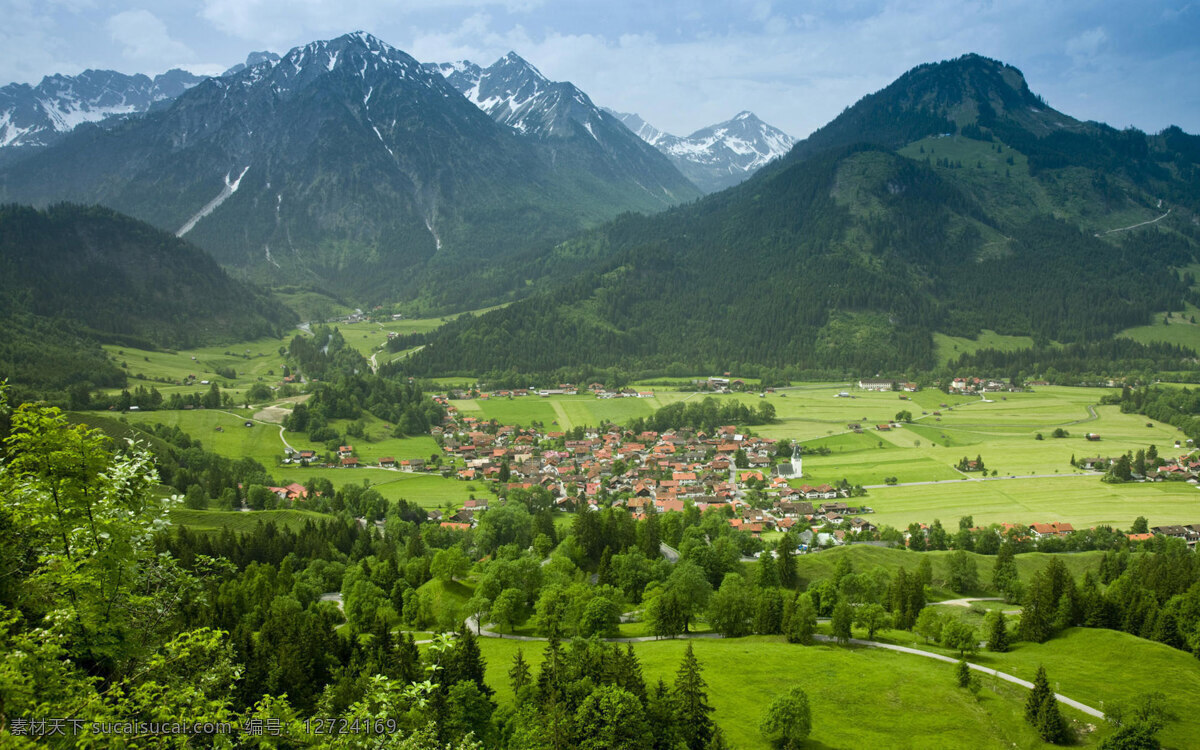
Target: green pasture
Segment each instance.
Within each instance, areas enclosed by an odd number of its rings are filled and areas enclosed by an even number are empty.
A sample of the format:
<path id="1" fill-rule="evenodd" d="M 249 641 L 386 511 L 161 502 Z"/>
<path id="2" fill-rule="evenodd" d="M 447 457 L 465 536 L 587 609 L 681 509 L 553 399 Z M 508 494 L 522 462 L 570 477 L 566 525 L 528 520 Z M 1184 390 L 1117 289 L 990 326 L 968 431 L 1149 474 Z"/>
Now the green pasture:
<path id="1" fill-rule="evenodd" d="M 1186 309 L 1183 313 L 1174 312 L 1169 315 L 1165 312 L 1155 313 L 1151 324 L 1126 329 L 1117 335 L 1129 338 L 1144 344 L 1158 342 L 1179 345 L 1200 352 L 1200 324 L 1194 322 L 1200 314 L 1200 309 L 1186 302 Z M 1169 322 L 1165 326 L 1162 321 L 1165 317 Z"/>
<path id="2" fill-rule="evenodd" d="M 977 698 L 955 686 L 954 665 L 875 649 L 793 645 L 778 637 L 751 637 L 739 639 L 701 639 L 690 641 L 701 664 L 715 721 L 724 729 L 729 744 L 746 750 L 770 747 L 756 729 L 763 709 L 775 697 L 796 684 L 806 689 L 812 710 L 813 730 L 807 745 L 814 748 L 886 747 L 893 748 L 1045 748 L 1022 717 L 1026 690 L 1006 683 L 986 683 Z M 513 697 L 507 674 L 518 647 L 536 673 L 546 644 L 486 638 L 478 641 L 486 662 L 486 678 L 501 705 L 511 705 Z M 661 679 L 671 685 L 687 645 L 683 640 L 663 640 L 634 644 L 648 686 Z M 1083 746 L 1093 746 L 1107 730 L 1105 726 L 1085 738 Z M 1082 722 L 1087 717 L 1064 707 L 1064 716 Z"/>
<path id="3" fill-rule="evenodd" d="M 970 514 L 977 525 L 1000 523 L 1068 522 L 1081 529 L 1104 523 L 1127 529 L 1138 516 L 1145 516 L 1153 525 L 1200 522 L 1200 488 L 1178 482 L 1105 484 L 1095 476 L 1065 476 L 1058 478 L 992 480 L 985 481 L 965 480 L 927 485 L 872 488 L 865 502 L 876 511 L 869 518 L 872 522 L 902 527 L 913 521 L 929 522 L 938 517 L 945 523 Z"/>
<path id="4" fill-rule="evenodd" d="M 1008 352 L 1032 348 L 1034 344 L 1032 337 L 1004 335 L 985 329 L 975 338 L 958 337 L 939 333 L 933 333 L 936 356 L 939 362 L 947 364 L 966 354 L 972 354 L 981 349 L 994 349 L 999 351 Z"/>
<path id="5" fill-rule="evenodd" d="M 792 484 L 830 482 L 843 479 L 867 485 L 882 484 L 887 477 L 896 477 L 900 483 L 955 480 L 970 485 L 970 489 L 943 486 L 872 488 L 870 504 L 882 513 L 926 497 L 934 507 L 945 498 L 955 510 L 969 501 L 980 513 L 1005 508 L 1019 510 L 1021 501 L 1032 487 L 1037 496 L 1028 498 L 1034 508 L 1058 495 L 1071 506 L 1062 520 L 1114 518 L 1126 515 L 1119 506 L 1131 498 L 1156 499 L 1190 497 L 1190 488 L 1137 485 L 1141 490 L 1103 485 L 1070 465 L 1072 457 L 1115 456 L 1154 445 L 1161 456 L 1179 455 L 1173 442 L 1183 436 L 1178 429 L 1136 414 L 1122 414 L 1117 406 L 1094 406 L 1109 389 L 1042 387 L 1033 392 L 985 395 L 931 410 L 911 408 L 915 422 L 884 432 L 874 429 L 875 420 L 860 421 L 866 430 L 861 434 L 844 433 L 802 441 L 812 451 L 804 456 L 805 478 Z M 992 470 L 1003 476 L 1047 475 L 1048 480 L 1016 480 L 980 483 L 978 474 L 963 475 L 954 468 L 963 457 L 982 458 L 990 476 Z M 1090 497 L 1105 509 L 1098 515 L 1079 505 Z M 864 410 L 857 399 L 842 412 Z M 1055 428 L 1067 430 L 1067 437 L 1052 438 Z M 816 455 L 815 448 L 828 447 L 830 455 Z M 1097 441 L 1087 440 L 1088 432 L 1101 436 Z M 905 501 L 901 506 L 892 505 L 892 499 Z M 1077 474 L 1077 481 L 1059 478 Z M 963 503 L 950 500 L 962 496 Z"/>
<path id="6" fill-rule="evenodd" d="M 251 532 L 258 524 L 274 523 L 277 527 L 285 527 L 297 532 L 310 522 L 317 524 L 335 519 L 330 515 L 299 509 L 289 509 L 254 511 L 224 511 L 175 508 L 170 511 L 170 521 L 177 526 L 184 526 L 194 531 L 216 532 L 226 528 L 235 533 Z"/>

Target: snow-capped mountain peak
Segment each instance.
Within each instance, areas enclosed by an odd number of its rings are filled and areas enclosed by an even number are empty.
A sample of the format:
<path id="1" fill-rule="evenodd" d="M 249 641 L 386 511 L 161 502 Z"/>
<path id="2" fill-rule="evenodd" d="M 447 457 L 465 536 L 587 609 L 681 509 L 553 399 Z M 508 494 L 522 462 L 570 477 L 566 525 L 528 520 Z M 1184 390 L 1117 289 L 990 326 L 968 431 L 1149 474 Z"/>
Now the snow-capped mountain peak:
<path id="1" fill-rule="evenodd" d="M 796 140 L 764 122 L 750 111 L 742 111 L 727 121 L 703 128 L 684 138 L 660 131 L 635 114 L 609 111 L 638 136 L 667 155 L 689 179 L 707 192 L 713 192 L 741 182 L 768 162 L 788 152 Z"/>
<path id="2" fill-rule="evenodd" d="M 45 76 L 38 85 L 11 84 L 0 89 L 0 147 L 20 146 L 39 147 L 47 145 L 82 123 L 100 121 L 113 116 L 139 114 L 147 111 L 157 103 L 173 99 L 204 78 L 176 69 L 151 78 L 143 74 L 127 75 L 114 71 L 89 69 L 75 76 L 57 75 Z"/>
<path id="3" fill-rule="evenodd" d="M 571 83 L 550 80 L 534 66 L 514 52 L 509 52 L 485 69 L 469 61 L 425 64 L 426 71 L 439 73 L 468 100 L 496 121 L 532 140 L 554 144 L 555 163 L 563 166 L 576 160 L 590 169 L 600 169 L 615 174 L 628 174 L 641 189 L 668 203 L 690 199 L 697 192 L 661 154 L 626 129 L 610 114 L 595 105 L 588 95 Z"/>

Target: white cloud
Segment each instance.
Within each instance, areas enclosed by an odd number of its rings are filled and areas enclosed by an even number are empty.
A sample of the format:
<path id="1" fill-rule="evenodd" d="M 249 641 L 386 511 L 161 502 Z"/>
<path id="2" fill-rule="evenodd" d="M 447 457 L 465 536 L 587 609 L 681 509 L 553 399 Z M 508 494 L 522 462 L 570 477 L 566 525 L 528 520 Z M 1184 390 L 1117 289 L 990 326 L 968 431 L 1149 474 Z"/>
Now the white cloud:
<path id="1" fill-rule="evenodd" d="M 416 13 L 492 8 L 502 9 L 510 13 L 527 12 L 541 5 L 543 0 L 343 0 L 337 3 L 326 0 L 205 0 L 199 15 L 225 34 L 273 45 L 292 44 L 298 38 L 311 39 L 333 34 L 338 35 L 356 29 L 372 30 L 399 22 Z"/>
<path id="2" fill-rule="evenodd" d="M 188 46 L 171 38 L 165 25 L 158 17 L 146 10 L 129 10 L 111 16 L 106 23 L 106 27 L 112 39 L 122 45 L 122 55 L 128 59 L 141 63 L 156 63 L 170 66 L 193 57 L 193 52 Z"/>
<path id="3" fill-rule="evenodd" d="M 1084 63 L 1091 60 L 1097 56 L 1108 41 L 1108 35 L 1104 28 L 1099 26 L 1087 30 L 1068 40 L 1065 46 L 1066 52 L 1075 60 L 1077 64 Z"/>

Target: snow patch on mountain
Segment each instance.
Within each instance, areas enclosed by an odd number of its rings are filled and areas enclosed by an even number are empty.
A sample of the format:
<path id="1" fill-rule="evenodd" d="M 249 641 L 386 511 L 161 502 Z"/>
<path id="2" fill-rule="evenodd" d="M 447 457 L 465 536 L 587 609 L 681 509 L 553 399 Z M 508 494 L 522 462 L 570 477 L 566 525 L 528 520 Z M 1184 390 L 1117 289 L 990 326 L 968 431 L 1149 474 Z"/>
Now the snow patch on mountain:
<path id="1" fill-rule="evenodd" d="M 202 219 L 210 214 L 236 192 L 242 179 L 250 167 L 248 164 L 239 174 L 236 179 L 231 180 L 232 172 L 226 174 L 224 180 L 225 186 L 218 195 L 185 223 L 176 233 L 176 237 L 182 237 L 193 228 Z"/>

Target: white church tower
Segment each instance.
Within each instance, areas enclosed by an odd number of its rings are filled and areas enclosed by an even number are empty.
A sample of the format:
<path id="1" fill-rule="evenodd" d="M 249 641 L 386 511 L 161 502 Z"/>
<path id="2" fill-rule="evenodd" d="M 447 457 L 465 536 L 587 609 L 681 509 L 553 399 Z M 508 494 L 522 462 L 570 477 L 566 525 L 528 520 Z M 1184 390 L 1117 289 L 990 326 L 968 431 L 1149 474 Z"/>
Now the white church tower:
<path id="1" fill-rule="evenodd" d="M 791 477 L 795 478 L 799 478 L 803 477 L 802 466 L 801 449 L 799 445 L 794 445 L 791 460 Z"/>

